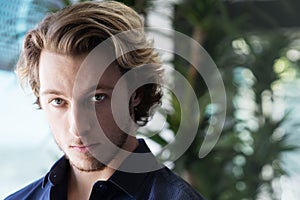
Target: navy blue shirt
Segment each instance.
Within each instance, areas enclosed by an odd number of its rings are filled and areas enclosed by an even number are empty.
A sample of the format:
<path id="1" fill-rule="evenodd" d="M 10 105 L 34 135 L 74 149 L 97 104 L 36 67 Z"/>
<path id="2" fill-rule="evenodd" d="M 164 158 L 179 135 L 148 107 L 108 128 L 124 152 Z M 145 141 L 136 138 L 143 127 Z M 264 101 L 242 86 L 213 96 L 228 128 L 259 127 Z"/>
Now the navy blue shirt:
<path id="1" fill-rule="evenodd" d="M 99 199 L 126 200 L 204 200 L 204 198 L 182 179 L 176 175 L 166 167 L 163 167 L 153 171 L 142 173 L 132 173 L 116 170 L 114 174 L 106 181 L 97 181 L 94 185 L 89 199 L 94 200 Z M 46 176 L 36 181 L 6 198 L 5 200 L 67 200 L 67 176 L 70 165 L 68 160 L 64 157 L 58 160 L 46 175 Z M 136 153 L 151 152 L 143 140 L 139 140 L 139 145 L 135 152 Z M 124 162 L 128 162 L 128 158 Z M 155 159 L 154 155 L 152 158 Z"/>

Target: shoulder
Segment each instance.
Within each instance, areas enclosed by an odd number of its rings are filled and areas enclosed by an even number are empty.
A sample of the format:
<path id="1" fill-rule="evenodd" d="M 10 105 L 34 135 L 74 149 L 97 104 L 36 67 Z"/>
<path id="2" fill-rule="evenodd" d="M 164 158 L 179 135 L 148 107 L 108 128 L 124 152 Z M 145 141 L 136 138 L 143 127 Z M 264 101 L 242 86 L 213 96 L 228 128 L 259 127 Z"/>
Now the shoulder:
<path id="1" fill-rule="evenodd" d="M 64 156 L 63 156 L 52 166 L 50 170 L 45 176 L 26 186 L 20 190 L 7 197 L 5 200 L 46 200 L 50 199 L 50 191 L 52 187 L 56 184 L 61 184 L 64 179 L 66 172 L 68 169 L 68 162 Z"/>
<path id="2" fill-rule="evenodd" d="M 161 199 L 170 199 L 174 200 L 178 199 L 203 200 L 205 199 L 196 191 L 196 190 L 180 177 L 178 176 L 170 170 L 168 168 L 164 167 L 164 168 L 154 172 L 153 187 L 153 194 L 158 194 L 160 198 Z M 165 198 L 161 198 L 162 193 L 164 197 Z"/>
<path id="3" fill-rule="evenodd" d="M 14 193 L 4 199 L 5 200 L 21 200 L 40 199 L 44 199 L 41 197 L 45 196 L 45 187 L 43 187 L 43 183 L 44 177 L 43 177 L 28 185 Z"/>

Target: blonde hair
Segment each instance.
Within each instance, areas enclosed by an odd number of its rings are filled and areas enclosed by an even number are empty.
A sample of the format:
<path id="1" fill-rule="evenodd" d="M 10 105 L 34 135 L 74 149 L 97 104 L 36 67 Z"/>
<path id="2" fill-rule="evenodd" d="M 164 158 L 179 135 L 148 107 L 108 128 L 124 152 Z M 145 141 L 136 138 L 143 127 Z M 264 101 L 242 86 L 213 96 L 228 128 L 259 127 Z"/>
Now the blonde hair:
<path id="1" fill-rule="evenodd" d="M 153 49 L 152 43 L 147 40 L 144 31 L 144 25 L 142 20 L 134 10 L 121 3 L 112 1 L 104 1 L 100 2 L 87 2 L 75 4 L 59 11 L 48 15 L 32 30 L 27 33 L 25 37 L 22 51 L 17 65 L 16 70 L 21 82 L 29 84 L 34 94 L 37 98 L 36 104 L 39 103 L 39 91 L 40 87 L 39 80 L 39 61 L 42 50 L 47 50 L 61 54 L 73 56 L 88 53 L 108 38 L 117 34 L 135 29 L 139 33 L 132 38 L 128 37 L 129 42 L 114 42 L 113 47 L 117 55 L 121 55 L 116 60 L 122 73 L 126 72 L 132 68 L 143 65 L 151 65 L 153 74 L 152 78 L 154 82 L 160 83 L 162 71 L 158 55 Z M 146 124 L 151 116 L 151 108 L 155 105 L 160 104 L 162 95 L 161 86 L 157 84 L 147 84 L 138 89 L 142 92 L 142 98 L 141 102 L 134 110 L 134 117 L 136 122 L 141 126 Z M 122 55 L 123 48 L 130 48 L 125 45 L 132 45 L 134 50 Z"/>

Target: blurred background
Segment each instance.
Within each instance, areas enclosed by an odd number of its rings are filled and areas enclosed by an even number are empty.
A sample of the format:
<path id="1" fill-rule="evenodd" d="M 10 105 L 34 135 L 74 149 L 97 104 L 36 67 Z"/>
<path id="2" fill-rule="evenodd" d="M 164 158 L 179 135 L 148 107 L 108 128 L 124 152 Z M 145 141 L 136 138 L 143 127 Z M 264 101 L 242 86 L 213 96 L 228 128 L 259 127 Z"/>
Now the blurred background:
<path id="1" fill-rule="evenodd" d="M 122 2 L 132 7 L 144 17 L 146 26 L 173 29 L 189 36 L 202 45 L 216 64 L 223 78 L 227 97 L 227 107 L 225 124 L 221 136 L 212 151 L 203 158 L 199 158 L 199 151 L 209 125 L 217 122 L 213 116 L 222 110 L 212 104 L 204 80 L 191 64 L 176 55 L 162 55 L 164 63 L 173 67 L 189 81 L 197 95 L 201 112 L 197 135 L 189 149 L 175 162 L 167 163 L 169 167 L 191 184 L 209 200 L 266 200 L 273 199 L 294 200 L 299 199 L 300 175 L 299 147 L 300 139 L 299 128 L 300 114 L 300 80 L 299 76 L 300 58 L 300 0 L 294 0 L 184 0 L 123 0 Z M 47 172 L 55 160 L 62 155 L 55 145 L 42 111 L 36 110 L 33 104 L 34 98 L 29 89 L 22 90 L 13 71 L 17 60 L 25 33 L 43 18 L 46 14 L 76 2 L 68 0 L 0 0 L 0 131 L 0 199 L 41 176 Z M 180 123 L 180 107 L 175 96 L 168 93 L 166 103 L 170 106 L 158 118 L 164 117 L 164 127 L 157 128 L 156 120 L 143 130 L 143 134 L 159 130 L 159 134 L 153 134 L 147 141 L 155 151 L 164 146 L 174 137 Z M 154 39 L 176 50 L 183 44 L 167 33 L 157 32 Z M 192 52 L 198 52 L 190 46 L 191 58 L 198 58 Z"/>

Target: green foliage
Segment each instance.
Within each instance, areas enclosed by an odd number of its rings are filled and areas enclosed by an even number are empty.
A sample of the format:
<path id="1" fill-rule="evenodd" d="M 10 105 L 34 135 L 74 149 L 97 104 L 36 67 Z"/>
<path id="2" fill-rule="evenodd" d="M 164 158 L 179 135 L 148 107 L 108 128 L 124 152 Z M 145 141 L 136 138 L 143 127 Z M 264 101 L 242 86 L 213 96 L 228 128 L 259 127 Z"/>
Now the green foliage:
<path id="1" fill-rule="evenodd" d="M 174 29 L 184 33 L 201 43 L 211 56 L 221 71 L 226 88 L 228 107 L 225 126 L 218 142 L 210 154 L 203 159 L 199 159 L 198 152 L 202 144 L 206 128 L 211 123 L 209 114 L 202 113 L 200 125 L 197 136 L 193 143 L 183 156 L 175 162 L 175 170 L 185 178 L 209 199 L 227 200 L 232 199 L 256 199 L 262 190 L 272 199 L 279 198 L 273 195 L 272 181 L 286 173 L 283 169 L 280 157 L 284 151 L 292 151 L 297 147 L 286 144 L 287 135 L 282 128 L 287 119 L 288 113 L 283 110 L 284 115 L 274 117 L 274 111 L 277 106 L 275 100 L 282 98 L 275 95 L 276 89 L 274 85 L 282 81 L 281 76 L 274 69 L 274 65 L 277 60 L 283 57 L 292 40 L 285 34 L 279 31 L 246 33 L 242 31 L 246 23 L 242 19 L 230 20 L 227 15 L 226 9 L 221 1 L 200 1 L 186 0 L 176 6 L 176 14 L 174 20 Z M 179 71 L 190 81 L 199 97 L 199 104 L 202 110 L 210 106 L 208 91 L 199 74 L 195 77 L 188 72 L 192 67 L 175 56 L 174 67 Z M 174 114 L 166 117 L 170 129 L 176 131 L 180 122 L 180 115 Z M 179 107 L 175 101 L 174 108 L 176 113 Z"/>

